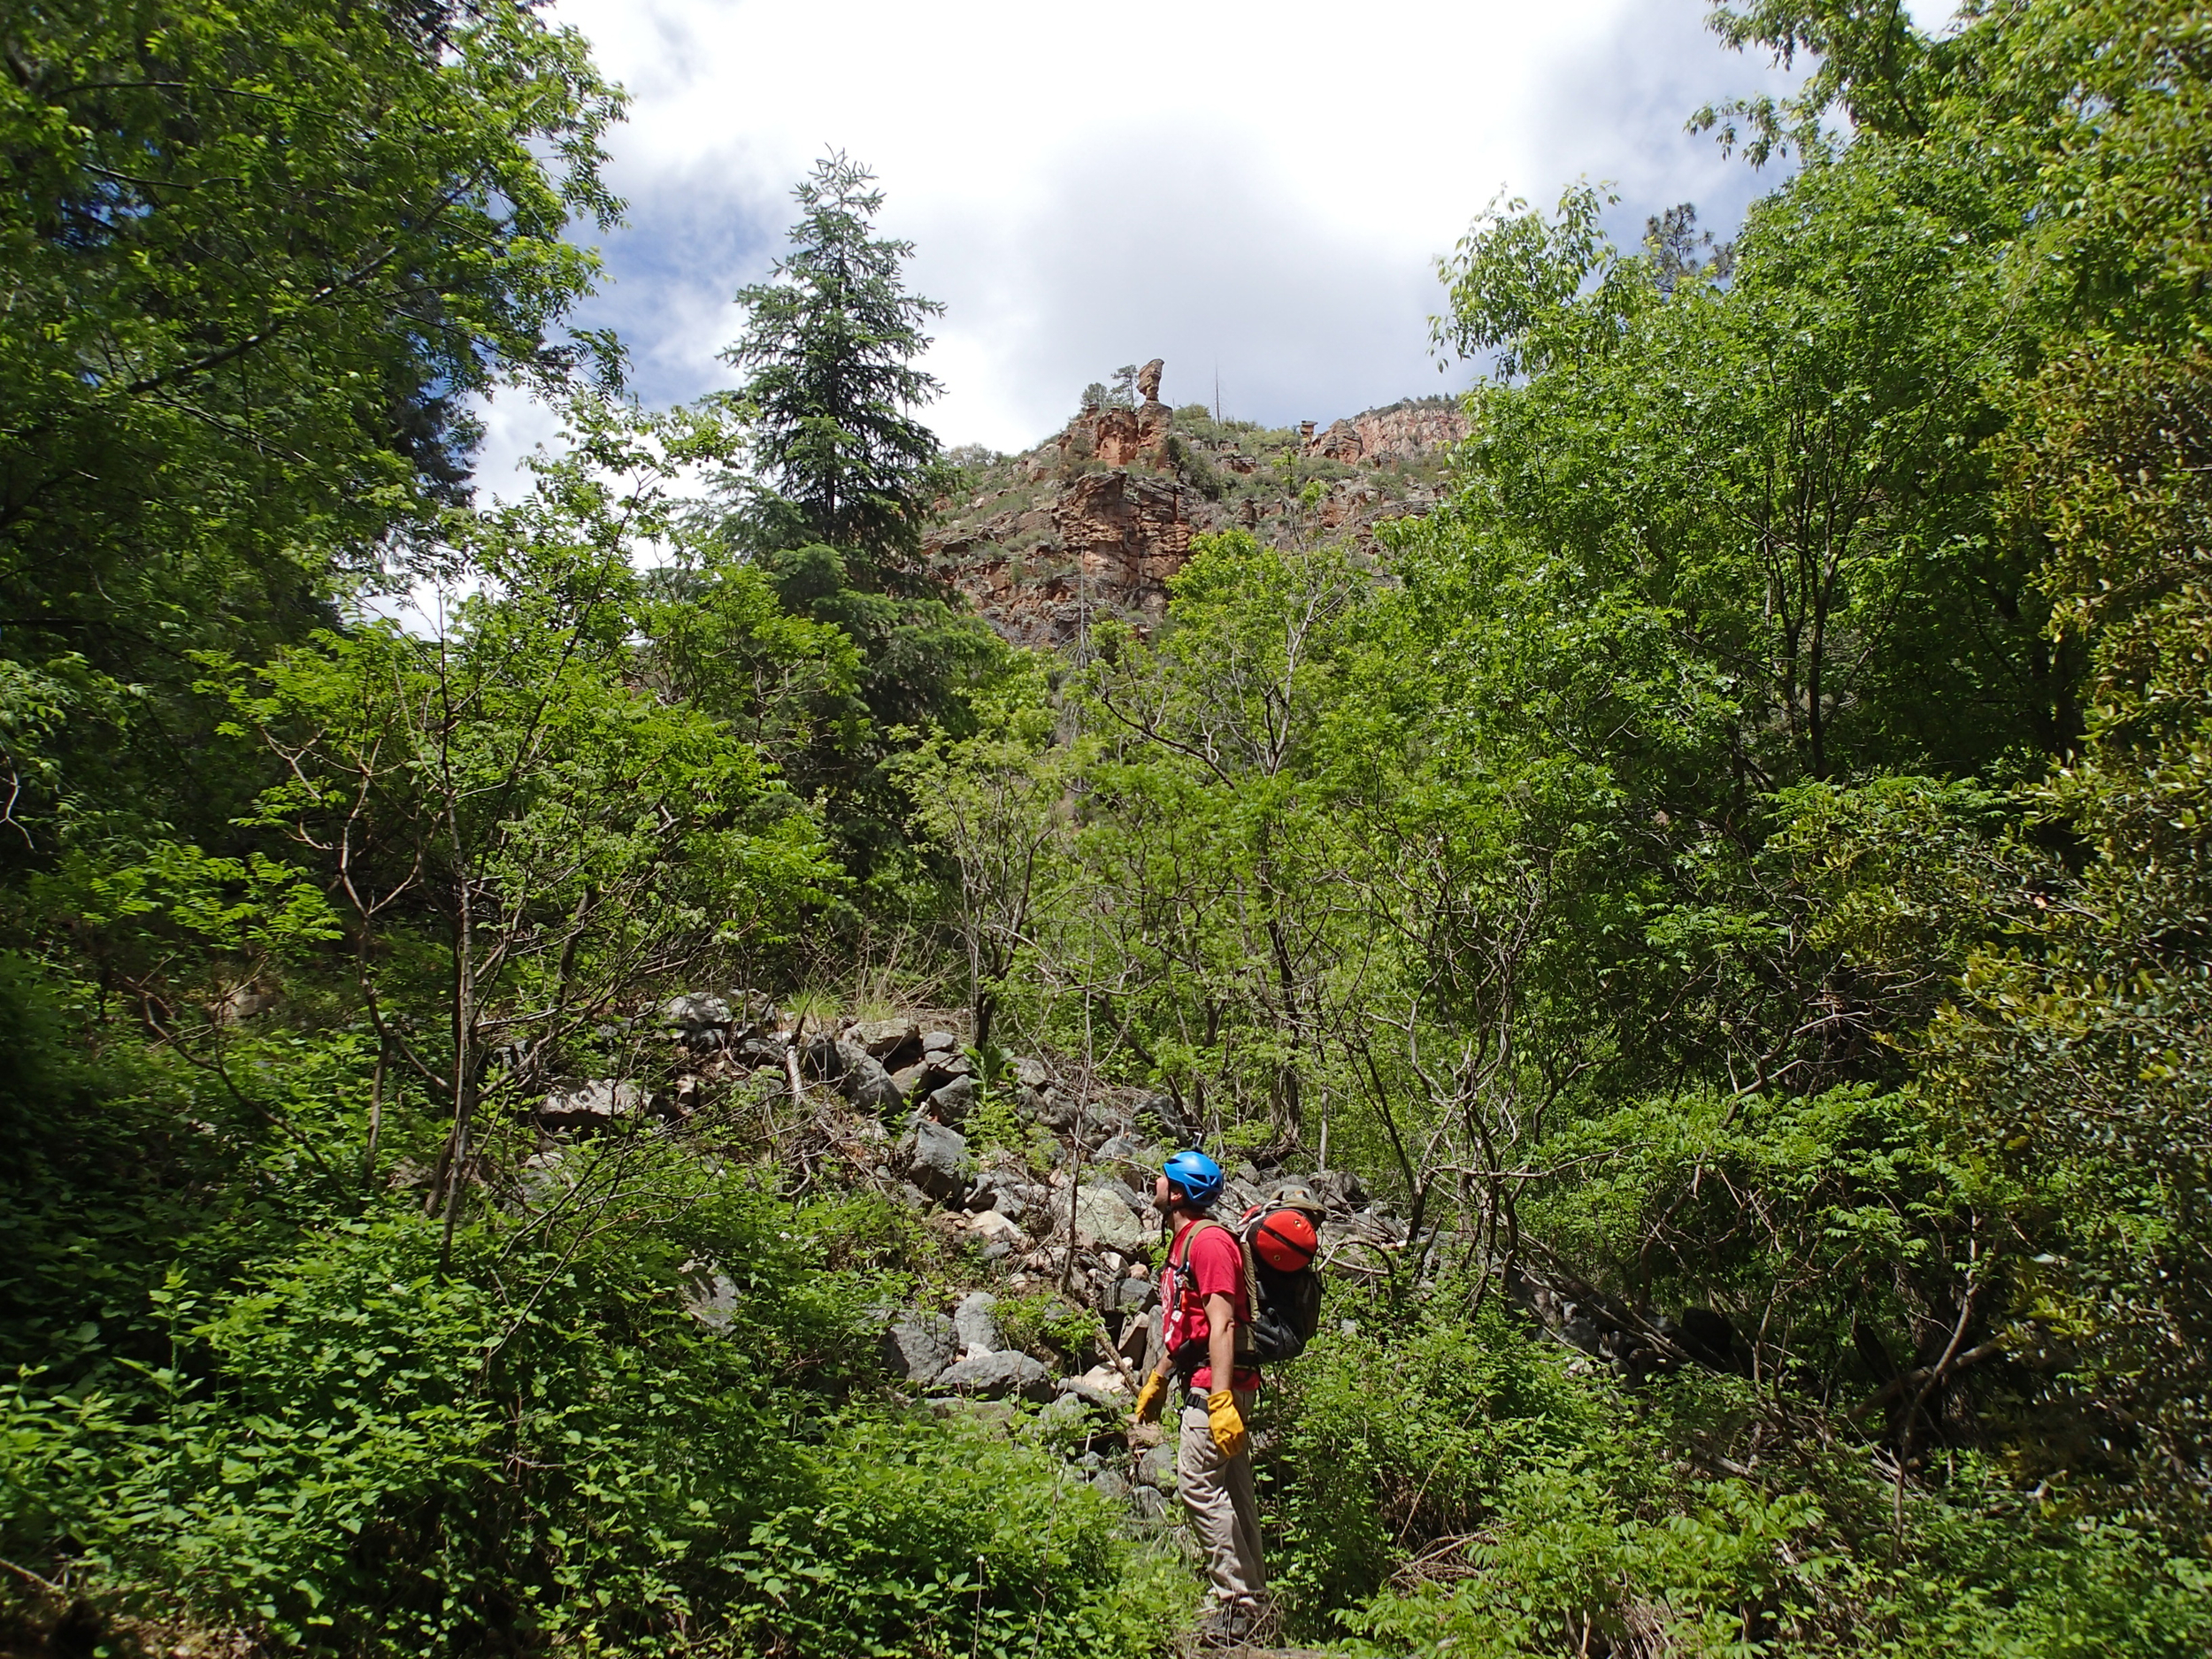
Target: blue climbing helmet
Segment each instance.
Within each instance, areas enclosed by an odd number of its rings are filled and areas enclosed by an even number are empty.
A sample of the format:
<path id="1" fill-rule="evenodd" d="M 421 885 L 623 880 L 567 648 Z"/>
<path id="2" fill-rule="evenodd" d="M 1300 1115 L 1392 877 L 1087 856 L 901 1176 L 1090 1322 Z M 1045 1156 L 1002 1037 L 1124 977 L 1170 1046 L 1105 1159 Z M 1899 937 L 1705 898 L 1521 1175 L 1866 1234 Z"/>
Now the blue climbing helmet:
<path id="1" fill-rule="evenodd" d="M 1225 1179 L 1223 1169 L 1213 1158 L 1194 1148 L 1176 1152 L 1165 1163 L 1162 1171 L 1169 1181 L 1182 1190 L 1194 1208 L 1208 1209 L 1221 1194 Z"/>

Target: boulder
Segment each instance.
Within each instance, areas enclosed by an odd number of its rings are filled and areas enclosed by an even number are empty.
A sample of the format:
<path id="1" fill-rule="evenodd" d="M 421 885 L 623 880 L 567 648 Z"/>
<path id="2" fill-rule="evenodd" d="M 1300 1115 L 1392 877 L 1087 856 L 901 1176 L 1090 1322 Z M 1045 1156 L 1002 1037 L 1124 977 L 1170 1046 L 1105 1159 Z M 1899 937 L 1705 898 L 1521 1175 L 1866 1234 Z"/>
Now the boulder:
<path id="1" fill-rule="evenodd" d="M 517 1173 L 524 1209 L 546 1209 L 565 1197 L 577 1183 L 577 1178 L 565 1169 L 568 1149 L 557 1144 L 541 1150 L 524 1159 Z"/>
<path id="2" fill-rule="evenodd" d="M 1199 1127 L 1168 1093 L 1156 1093 L 1138 1102 L 1133 1111 L 1137 1124 L 1156 1133 L 1161 1142 L 1177 1148 L 1194 1146 L 1200 1139 Z"/>
<path id="3" fill-rule="evenodd" d="M 604 1125 L 618 1118 L 633 1116 L 643 1111 L 649 1099 L 644 1090 L 632 1082 L 616 1079 L 593 1079 L 550 1093 L 535 1114 L 541 1125 L 555 1130 L 588 1128 Z"/>
<path id="4" fill-rule="evenodd" d="M 1233 1220 L 1250 1209 L 1263 1204 L 1265 1201 L 1264 1195 L 1259 1188 L 1248 1181 L 1232 1176 L 1225 1183 L 1222 1195 L 1215 1206 L 1216 1213 Z"/>
<path id="5" fill-rule="evenodd" d="M 922 1048 L 927 1056 L 957 1056 L 962 1045 L 960 1037 L 955 1033 L 941 1030 L 924 1032 L 921 1035 Z"/>
<path id="6" fill-rule="evenodd" d="M 961 1348 L 970 1356 L 997 1351 L 1003 1342 L 995 1316 L 997 1298 L 987 1291 L 971 1292 L 959 1304 L 951 1318 Z"/>
<path id="7" fill-rule="evenodd" d="M 1172 1441 L 1148 1449 L 1138 1461 L 1136 1474 L 1139 1484 L 1164 1493 L 1174 1491 L 1176 1485 L 1176 1463 L 1178 1447 Z"/>
<path id="8" fill-rule="evenodd" d="M 1132 1489 L 1126 1477 L 1118 1471 L 1110 1466 L 1099 1469 L 1089 1476 L 1088 1484 L 1104 1497 L 1116 1502 L 1125 1502 L 1129 1498 Z"/>
<path id="9" fill-rule="evenodd" d="M 1102 1365 L 1079 1376 L 1061 1379 L 1055 1386 L 1064 1396 L 1079 1399 L 1087 1406 L 1104 1415 L 1117 1417 L 1130 1407 L 1131 1398 L 1118 1373 L 1110 1366 Z"/>
<path id="10" fill-rule="evenodd" d="M 1101 1298 L 1102 1311 L 1140 1313 L 1148 1310 L 1157 1294 L 1157 1283 L 1151 1279 L 1130 1277 L 1113 1280 Z"/>
<path id="11" fill-rule="evenodd" d="M 1013 1062 L 1012 1070 L 1016 1079 L 1022 1085 L 1033 1089 L 1043 1090 L 1052 1080 L 1052 1073 L 1042 1062 L 1033 1058 L 1021 1058 Z"/>
<path id="12" fill-rule="evenodd" d="M 1040 1094 L 1036 1116 L 1039 1121 L 1053 1130 L 1065 1133 L 1073 1127 L 1079 1118 L 1080 1102 L 1072 1092 L 1052 1089 Z"/>
<path id="13" fill-rule="evenodd" d="M 1025 1234 L 1018 1224 L 995 1210 L 985 1210 L 974 1215 L 971 1224 L 972 1232 L 985 1240 L 1002 1240 L 1010 1248 L 1016 1244 L 1025 1240 Z"/>
<path id="14" fill-rule="evenodd" d="M 1156 1149 L 1129 1134 L 1116 1134 L 1105 1141 L 1093 1156 L 1093 1162 L 1130 1188 L 1148 1199 L 1159 1167 Z"/>
<path id="15" fill-rule="evenodd" d="M 972 1078 L 955 1077 L 927 1097 L 926 1110 L 941 1122 L 956 1127 L 963 1125 L 978 1101 L 979 1094 Z"/>
<path id="16" fill-rule="evenodd" d="M 707 994 L 686 994 L 672 997 L 661 1006 L 659 1016 L 662 1025 L 692 1031 L 727 1026 L 733 1021 L 730 1004 L 721 997 Z"/>
<path id="17" fill-rule="evenodd" d="M 964 1200 L 964 1207 L 972 1211 L 994 1210 L 1017 1223 L 1023 1222 L 1030 1210 L 1039 1202 L 1039 1191 L 1024 1169 L 1001 1161 L 981 1170 Z"/>
<path id="18" fill-rule="evenodd" d="M 986 1400 L 1001 1400 L 1016 1396 L 1040 1404 L 1048 1404 L 1054 1397 L 1050 1372 L 1043 1363 L 1026 1354 L 1016 1352 L 988 1352 L 964 1360 L 941 1373 L 932 1384 L 932 1393 L 965 1394 Z"/>
<path id="19" fill-rule="evenodd" d="M 967 1189 L 969 1179 L 969 1162 L 965 1138 L 954 1129 L 925 1119 L 913 1124 L 895 1148 L 894 1167 L 902 1171 L 915 1187 L 942 1202 L 954 1201 Z"/>
<path id="20" fill-rule="evenodd" d="M 732 1049 L 733 1058 L 741 1064 L 756 1067 L 772 1066 L 781 1071 L 787 1045 L 779 1037 L 770 1034 L 747 1038 Z"/>
<path id="21" fill-rule="evenodd" d="M 864 1051 L 851 1054 L 840 1086 L 841 1094 L 859 1111 L 878 1118 L 893 1115 L 903 1109 L 904 1097 L 881 1064 Z"/>
<path id="22" fill-rule="evenodd" d="M 849 1055 L 861 1052 L 829 1035 L 818 1033 L 803 1040 L 799 1049 L 800 1066 L 803 1076 L 810 1080 L 836 1081 L 842 1079 L 847 1068 Z"/>
<path id="23" fill-rule="evenodd" d="M 954 1322 L 940 1312 L 910 1310 L 895 1314 L 884 1333 L 882 1351 L 885 1368 L 895 1376 L 915 1383 L 931 1383 L 954 1363 L 956 1353 L 956 1334 Z"/>
<path id="24" fill-rule="evenodd" d="M 919 1059 L 923 1052 L 919 1028 L 910 1018 L 858 1022 L 847 1033 L 848 1040 L 887 1070 L 894 1070 Z"/>
<path id="25" fill-rule="evenodd" d="M 1324 1170 L 1309 1178 L 1304 1184 L 1332 1214 L 1348 1213 L 1366 1206 L 1368 1196 L 1356 1176 L 1351 1171 Z"/>
<path id="26" fill-rule="evenodd" d="M 1136 1213 L 1125 1189 L 1118 1183 L 1101 1183 L 1081 1187 L 1074 1195 L 1074 1219 L 1078 1235 L 1088 1234 L 1098 1245 L 1124 1251 L 1133 1251 L 1148 1241 L 1152 1230 Z"/>

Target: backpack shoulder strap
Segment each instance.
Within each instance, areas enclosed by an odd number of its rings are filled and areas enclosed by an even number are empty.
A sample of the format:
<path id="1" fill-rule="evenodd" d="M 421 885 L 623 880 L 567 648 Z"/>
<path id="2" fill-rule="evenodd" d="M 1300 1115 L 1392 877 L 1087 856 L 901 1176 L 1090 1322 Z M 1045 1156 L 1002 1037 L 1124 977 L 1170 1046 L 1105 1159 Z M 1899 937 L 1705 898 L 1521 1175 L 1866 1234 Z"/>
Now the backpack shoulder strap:
<path id="1" fill-rule="evenodd" d="M 1188 1284 L 1190 1256 L 1198 1233 L 1208 1227 L 1217 1228 L 1226 1233 L 1237 1248 L 1247 1301 L 1246 1328 L 1257 1316 L 1261 1301 L 1252 1253 L 1239 1230 L 1210 1217 L 1196 1221 L 1181 1237 L 1179 1263 L 1171 1251 L 1169 1266 L 1177 1273 L 1176 1288 L 1179 1298 L 1195 1287 Z"/>

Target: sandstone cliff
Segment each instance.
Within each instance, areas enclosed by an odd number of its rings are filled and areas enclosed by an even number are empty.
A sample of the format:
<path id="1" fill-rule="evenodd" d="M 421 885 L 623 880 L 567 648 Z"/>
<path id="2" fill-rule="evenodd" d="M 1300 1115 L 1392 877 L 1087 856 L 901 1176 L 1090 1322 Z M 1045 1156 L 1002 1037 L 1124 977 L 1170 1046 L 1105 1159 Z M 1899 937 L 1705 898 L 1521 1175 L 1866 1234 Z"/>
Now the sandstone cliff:
<path id="1" fill-rule="evenodd" d="M 958 586 L 1000 630 L 1017 643 L 1068 645 L 1108 616 L 1148 631 L 1164 617 L 1168 580 L 1184 565 L 1194 535 L 1240 526 L 1271 543 L 1291 545 L 1342 539 L 1370 544 L 1376 524 L 1427 511 L 1443 487 L 1448 449 L 1465 435 L 1465 419 L 1448 399 L 1412 400 L 1336 421 L 1324 428 L 1267 429 L 1250 422 L 1218 421 L 1201 404 L 1171 410 L 1157 397 L 1163 365 L 1156 358 L 1137 374 L 1137 402 L 1087 407 L 1050 440 L 1018 457 L 969 456 L 967 498 L 943 502 L 924 546 L 933 568 Z"/>

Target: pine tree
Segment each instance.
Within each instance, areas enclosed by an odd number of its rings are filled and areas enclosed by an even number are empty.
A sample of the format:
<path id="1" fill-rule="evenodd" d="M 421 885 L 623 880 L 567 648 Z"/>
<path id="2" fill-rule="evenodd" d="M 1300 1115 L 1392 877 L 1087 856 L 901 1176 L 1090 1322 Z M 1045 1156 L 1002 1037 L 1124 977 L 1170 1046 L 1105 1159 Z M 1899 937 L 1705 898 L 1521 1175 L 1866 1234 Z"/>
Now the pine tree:
<path id="1" fill-rule="evenodd" d="M 883 198 L 868 168 L 833 150 L 794 190 L 803 213 L 788 235 L 794 250 L 773 266 L 769 281 L 742 288 L 735 297 L 749 314 L 745 333 L 721 355 L 750 375 L 737 394 L 757 411 L 750 445 L 762 483 L 776 493 L 756 502 L 754 532 L 772 545 L 817 541 L 842 549 L 849 565 L 887 579 L 910 560 L 918 545 L 921 513 L 933 489 L 941 449 L 935 434 L 910 411 L 938 396 L 941 385 L 913 362 L 932 342 L 921 330 L 943 305 L 906 291 L 902 269 L 913 245 L 872 234 Z"/>

